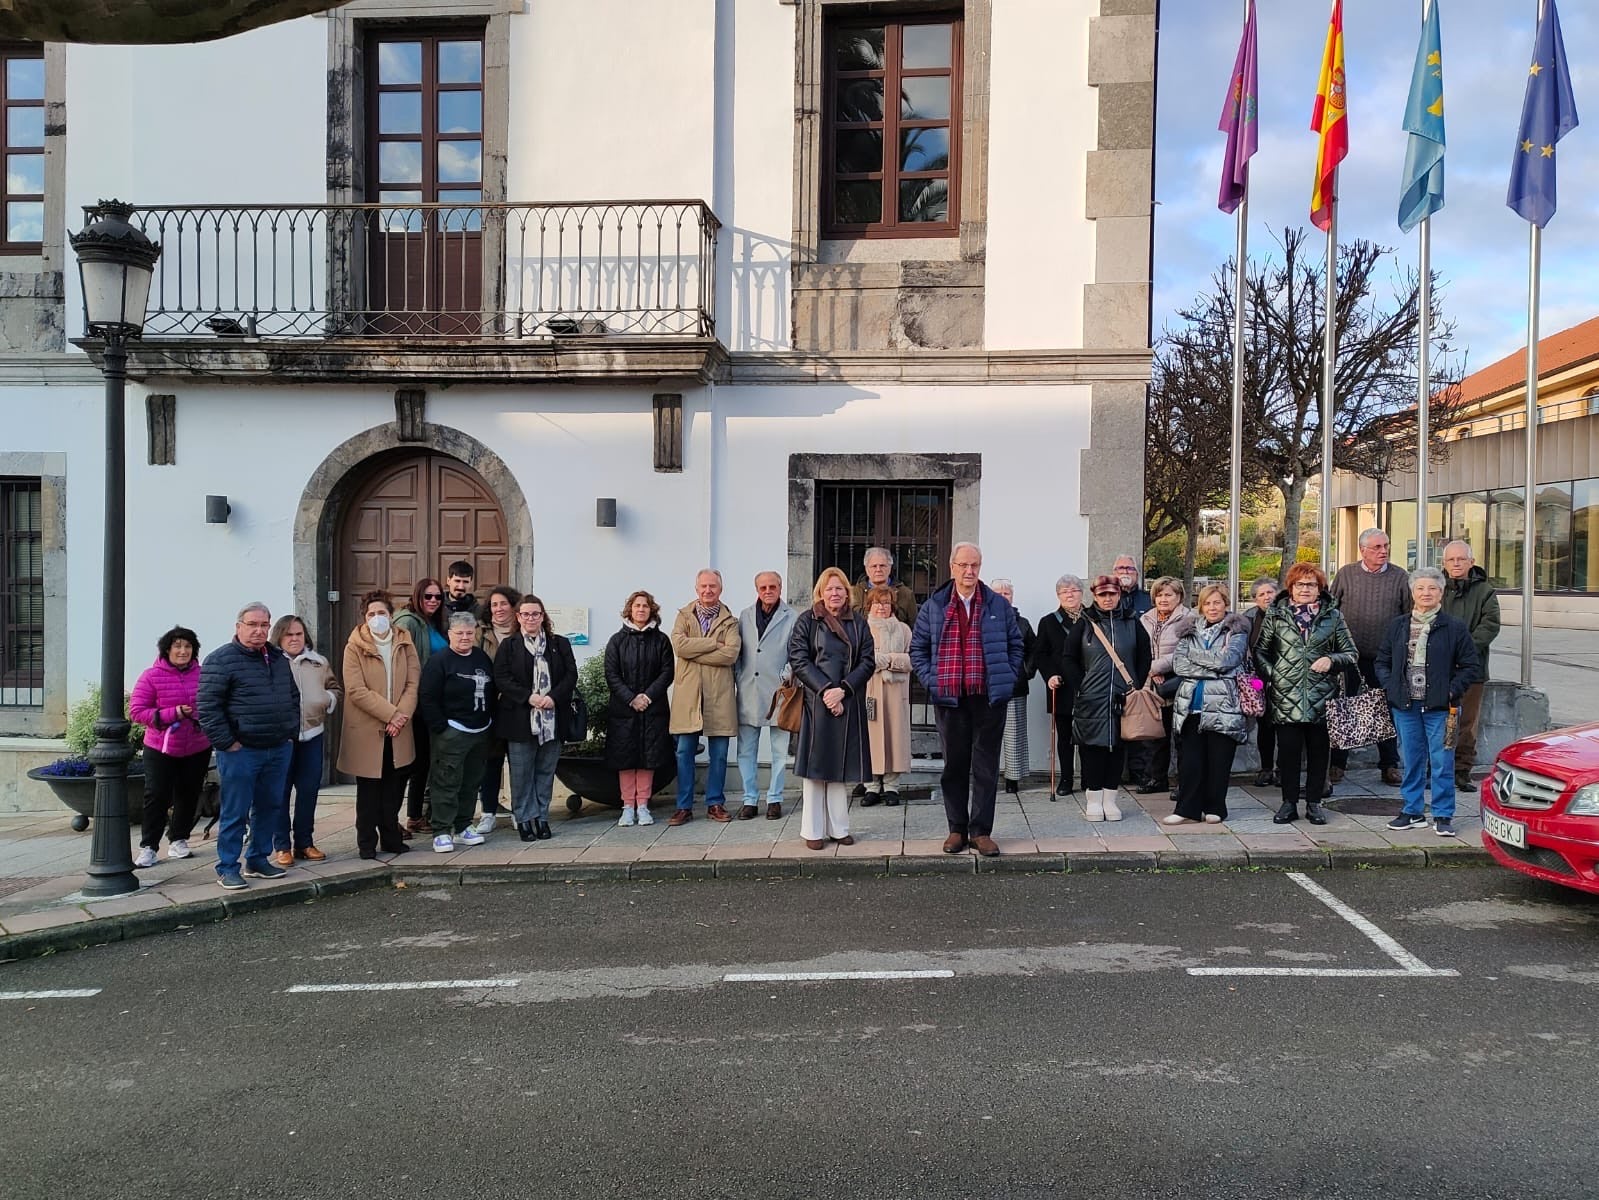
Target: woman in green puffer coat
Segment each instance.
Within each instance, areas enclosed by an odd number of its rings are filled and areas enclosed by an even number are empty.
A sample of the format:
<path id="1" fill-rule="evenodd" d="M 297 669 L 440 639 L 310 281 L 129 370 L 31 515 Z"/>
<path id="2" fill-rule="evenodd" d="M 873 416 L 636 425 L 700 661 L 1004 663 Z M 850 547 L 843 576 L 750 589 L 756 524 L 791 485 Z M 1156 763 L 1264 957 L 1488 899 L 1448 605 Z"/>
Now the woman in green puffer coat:
<path id="1" fill-rule="evenodd" d="M 1282 803 L 1272 821 L 1282 825 L 1298 820 L 1301 759 L 1308 759 L 1305 791 L 1307 820 L 1318 826 L 1327 822 L 1322 806 L 1329 756 L 1326 708 L 1342 669 L 1356 664 L 1356 647 L 1321 570 L 1310 563 L 1297 563 L 1288 570 L 1284 591 L 1268 607 L 1255 651 L 1256 670 L 1265 685 L 1267 712 L 1276 729 Z"/>

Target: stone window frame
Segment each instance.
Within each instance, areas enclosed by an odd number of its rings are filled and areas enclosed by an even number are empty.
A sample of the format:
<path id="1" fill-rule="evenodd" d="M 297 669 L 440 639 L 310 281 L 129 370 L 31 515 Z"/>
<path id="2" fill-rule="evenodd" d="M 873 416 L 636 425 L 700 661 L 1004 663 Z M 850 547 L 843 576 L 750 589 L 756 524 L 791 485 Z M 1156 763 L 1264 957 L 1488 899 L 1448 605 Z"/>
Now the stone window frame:
<path id="1" fill-rule="evenodd" d="M 412 25 L 434 32 L 452 25 L 481 29 L 483 41 L 482 200 L 486 205 L 508 200 L 510 19 L 526 12 L 525 0 L 352 0 L 322 17 L 328 22 L 327 202 L 336 205 L 363 203 L 367 194 L 366 162 L 369 140 L 366 119 L 367 82 L 364 57 L 370 33 L 399 30 Z M 505 285 L 502 269 L 487 269 L 503 261 L 503 236 L 486 221 L 482 239 L 484 270 L 482 304 L 490 309 L 502 305 Z M 329 290 L 336 296 L 354 294 L 364 270 L 359 262 L 365 248 L 347 244 L 330 246 Z"/>
<path id="2" fill-rule="evenodd" d="M 29 306 L 34 315 L 17 326 L 32 330 L 25 345 L 6 345 L 0 340 L 0 353 L 34 355 L 57 353 L 66 350 L 66 308 L 63 270 L 67 252 L 66 190 L 66 44 L 43 43 L 45 79 L 44 216 L 42 244 L 35 248 L 12 247 L 0 254 L 0 307 Z"/>
<path id="3" fill-rule="evenodd" d="M 41 541 L 43 554 L 45 651 L 43 704 L 39 706 L 0 706 L 0 736 L 58 737 L 65 731 L 68 702 L 67 691 L 67 647 L 68 625 L 66 523 L 66 457 L 65 453 L 0 452 L 0 476 L 38 478 L 41 490 Z"/>
<path id="4" fill-rule="evenodd" d="M 13 107 L 39 110 L 42 128 L 48 129 L 45 113 L 49 102 L 49 73 L 42 42 L 5 41 L 0 43 L 0 94 L 4 94 L 4 106 L 0 110 L 0 154 L 38 155 L 41 178 L 41 187 L 45 187 L 47 133 L 43 135 L 37 152 L 31 147 L 13 149 L 10 143 L 9 114 Z M 41 209 L 41 228 L 39 241 L 11 242 L 7 240 L 9 233 L 9 204 L 16 198 L 9 188 L 9 168 L 0 179 L 0 254 L 24 256 L 42 256 L 44 243 L 42 215 L 46 200 L 44 193 L 21 192 L 22 201 L 38 201 Z M 41 96 L 37 99 L 13 100 L 6 92 L 6 78 L 9 74 L 8 67 L 11 61 L 39 61 L 42 80 Z"/>
<path id="5" fill-rule="evenodd" d="M 986 253 L 989 69 L 993 0 L 778 0 L 796 8 L 795 135 L 792 260 L 796 273 L 869 254 L 870 261 L 957 261 L 981 265 Z M 905 15 L 958 10 L 961 14 L 962 28 L 959 219 L 958 237 L 824 239 L 822 149 L 825 139 L 822 105 L 825 70 L 824 31 L 827 20 L 854 12 Z"/>
<path id="6" fill-rule="evenodd" d="M 808 604 L 815 575 L 816 499 L 818 483 L 849 482 L 932 483 L 951 484 L 950 545 L 966 541 L 978 543 L 982 454 L 959 452 L 943 454 L 929 453 L 840 454 L 826 453 L 792 453 L 788 459 L 788 494 L 789 500 L 787 577 L 792 602 Z"/>

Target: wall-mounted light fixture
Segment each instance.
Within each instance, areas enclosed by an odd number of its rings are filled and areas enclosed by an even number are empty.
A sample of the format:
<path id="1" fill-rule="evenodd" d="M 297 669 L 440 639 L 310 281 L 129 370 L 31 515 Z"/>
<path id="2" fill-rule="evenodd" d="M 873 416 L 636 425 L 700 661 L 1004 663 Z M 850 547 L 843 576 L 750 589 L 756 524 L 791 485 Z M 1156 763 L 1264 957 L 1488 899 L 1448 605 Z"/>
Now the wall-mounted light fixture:
<path id="1" fill-rule="evenodd" d="M 596 503 L 596 526 L 600 528 L 615 528 L 617 524 L 617 502 L 615 498 L 597 498 Z"/>
<path id="2" fill-rule="evenodd" d="M 207 524 L 228 524 L 231 508 L 226 495 L 206 495 L 206 512 L 205 519 Z"/>

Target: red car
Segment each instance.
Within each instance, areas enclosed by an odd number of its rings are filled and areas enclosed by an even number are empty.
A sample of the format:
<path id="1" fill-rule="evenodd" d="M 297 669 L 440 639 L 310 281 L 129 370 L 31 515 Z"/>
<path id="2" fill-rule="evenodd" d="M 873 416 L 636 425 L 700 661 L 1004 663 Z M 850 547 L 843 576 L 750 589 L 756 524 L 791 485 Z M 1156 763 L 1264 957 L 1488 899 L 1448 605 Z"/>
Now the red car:
<path id="1" fill-rule="evenodd" d="M 1512 743 L 1500 752 L 1490 776 L 1482 783 L 1481 800 L 1484 845 L 1500 864 L 1541 880 L 1599 894 L 1599 722 L 1595 723 L 1550 731 Z"/>

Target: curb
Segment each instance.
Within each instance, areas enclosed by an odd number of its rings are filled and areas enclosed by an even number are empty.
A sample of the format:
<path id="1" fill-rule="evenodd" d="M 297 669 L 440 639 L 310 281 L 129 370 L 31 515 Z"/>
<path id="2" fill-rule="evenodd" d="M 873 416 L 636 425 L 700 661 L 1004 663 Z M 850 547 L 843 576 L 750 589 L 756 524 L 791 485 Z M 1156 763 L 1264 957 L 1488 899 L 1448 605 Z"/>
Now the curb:
<path id="1" fill-rule="evenodd" d="M 551 883 L 802 878 L 824 879 L 1029 873 L 1072 874 L 1238 870 L 1320 870 L 1480 866 L 1494 862 L 1487 850 L 1458 844 L 1445 847 L 1330 848 L 1322 851 L 1120 851 L 1016 854 L 987 860 L 973 854 L 792 859 L 667 860 L 624 863 L 489 865 L 426 869 L 380 866 L 323 879 L 309 879 L 252 893 L 226 893 L 215 898 L 75 922 L 0 938 L 0 963 L 192 928 L 274 908 L 351 895 L 379 888 L 416 888 Z"/>

